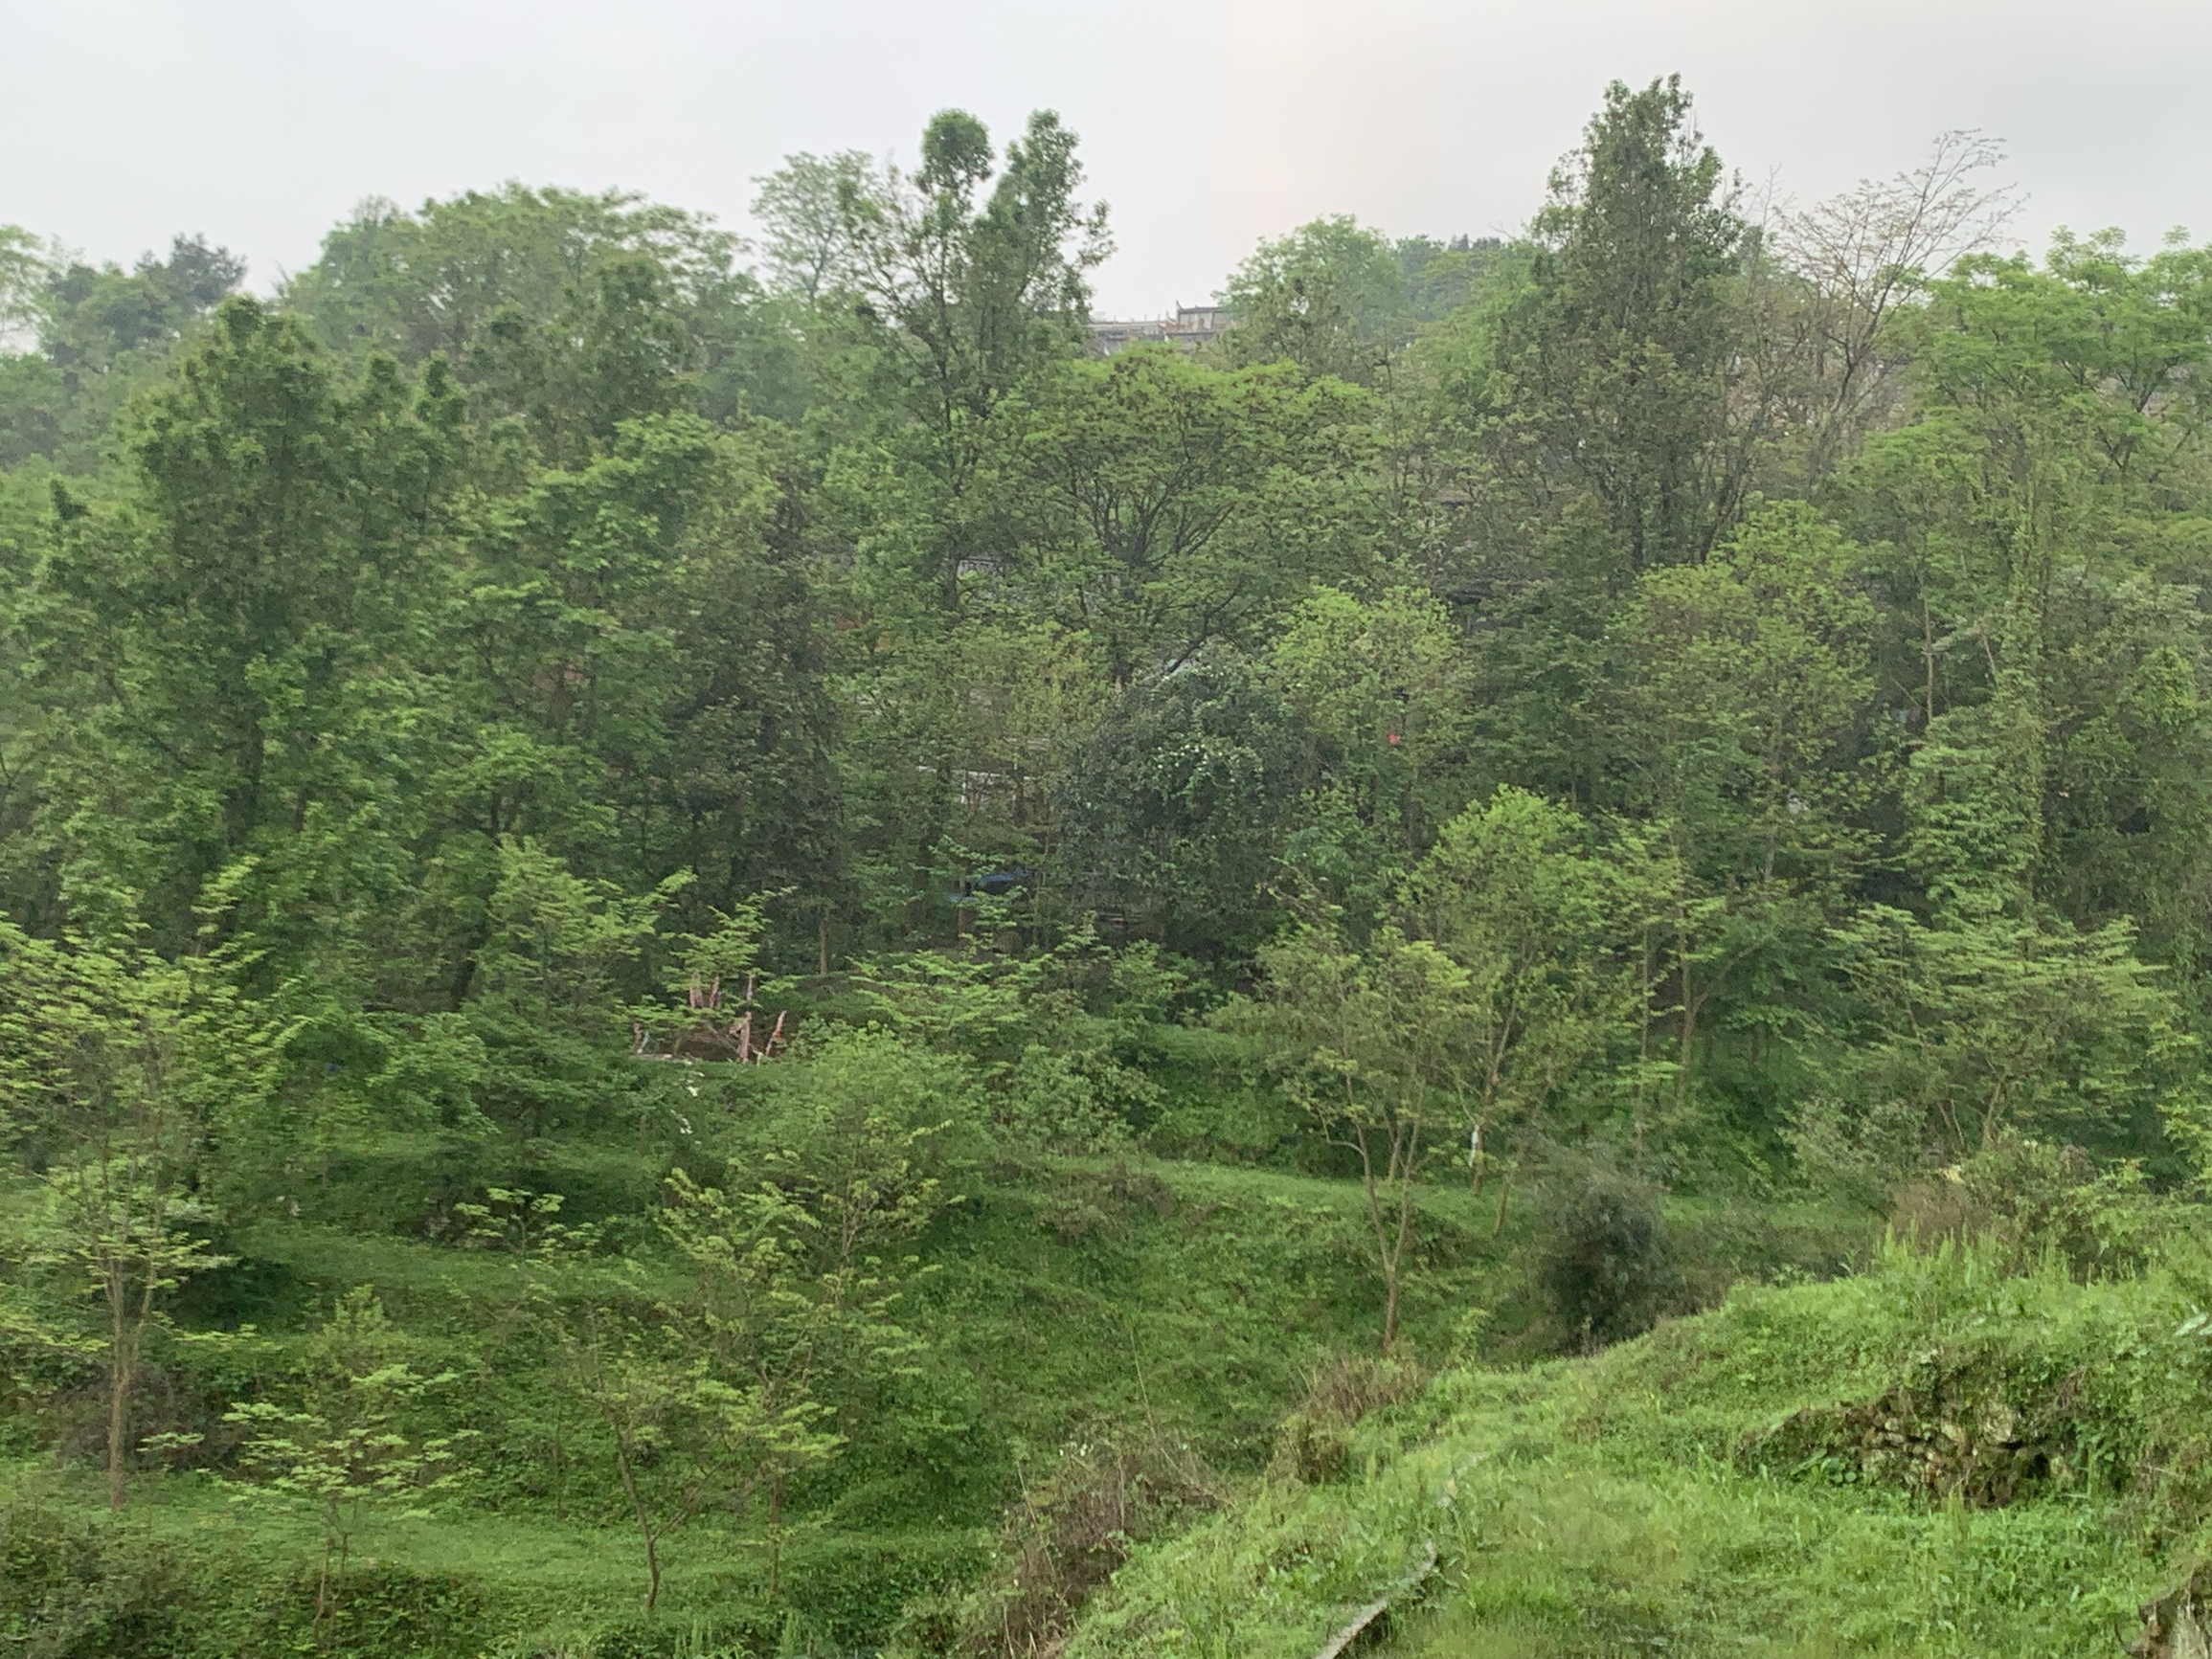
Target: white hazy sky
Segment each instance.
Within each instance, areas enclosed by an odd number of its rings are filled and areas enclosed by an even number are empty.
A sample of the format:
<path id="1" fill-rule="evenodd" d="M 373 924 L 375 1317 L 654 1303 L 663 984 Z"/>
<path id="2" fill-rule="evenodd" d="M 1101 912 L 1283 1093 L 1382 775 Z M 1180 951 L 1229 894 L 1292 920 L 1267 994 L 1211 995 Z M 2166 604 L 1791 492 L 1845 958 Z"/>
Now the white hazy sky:
<path id="1" fill-rule="evenodd" d="M 1507 232 L 1524 221 L 1608 80 L 1683 73 L 1709 138 L 1745 176 L 1812 198 L 1910 164 L 1944 127 L 1978 126 L 2009 143 L 2012 175 L 2033 198 L 2018 229 L 2037 245 L 2052 226 L 2121 226 L 2142 247 L 2178 223 L 2212 236 L 2212 4 L 2197 0 L 1122 0 L 1115 5 L 1007 0 L 0 0 L 0 217 L 119 261 L 194 230 L 248 255 L 258 284 L 312 259 L 322 232 L 365 194 L 418 200 L 504 180 L 635 188 L 743 227 L 753 181 L 791 150 L 858 147 L 908 161 L 930 112 L 958 104 L 1008 135 L 1032 106 L 1055 107 L 1081 135 L 1094 194 L 1112 203 L 1118 252 L 1098 280 L 1100 312 L 1150 314 L 1206 298 L 1257 239 L 1326 212 L 1350 212 L 1393 233 Z"/>

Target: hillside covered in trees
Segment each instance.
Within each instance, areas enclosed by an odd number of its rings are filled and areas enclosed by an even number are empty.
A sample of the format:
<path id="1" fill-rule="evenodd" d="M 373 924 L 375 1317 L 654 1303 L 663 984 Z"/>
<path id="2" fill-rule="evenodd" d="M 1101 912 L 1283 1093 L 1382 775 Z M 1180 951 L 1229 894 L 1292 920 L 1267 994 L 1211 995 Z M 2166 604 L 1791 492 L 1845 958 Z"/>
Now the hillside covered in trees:
<path id="1" fill-rule="evenodd" d="M 2118 1653 L 2155 1594 L 2145 1653 L 2203 1653 L 2193 1573 L 2212 1513 L 2212 1262 L 2201 1244 L 2212 1158 L 2212 248 L 2087 235 L 2017 255 L 1996 150 L 1953 133 L 1916 169 L 1819 204 L 1751 202 L 1671 81 L 1611 89 L 1522 235 L 1448 241 L 1323 219 L 1259 247 L 1221 291 L 1237 324 L 1197 350 L 1093 348 L 1088 276 L 1111 249 L 1071 131 L 1046 112 L 1003 145 L 959 111 L 931 122 L 911 172 L 853 153 L 797 155 L 759 187 L 756 243 L 647 199 L 510 185 L 409 208 L 370 200 L 270 294 L 196 235 L 124 270 L 0 226 L 0 1632 L 25 1655 L 1311 1654 L 1356 1607 L 1406 1586 L 1367 1638 L 1404 1654 Z"/>

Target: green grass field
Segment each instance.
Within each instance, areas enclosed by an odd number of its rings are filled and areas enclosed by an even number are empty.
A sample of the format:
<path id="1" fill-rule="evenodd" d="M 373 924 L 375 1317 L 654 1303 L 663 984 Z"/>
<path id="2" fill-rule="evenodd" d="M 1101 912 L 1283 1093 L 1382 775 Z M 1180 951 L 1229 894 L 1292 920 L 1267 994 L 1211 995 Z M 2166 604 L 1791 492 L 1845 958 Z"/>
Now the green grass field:
<path id="1" fill-rule="evenodd" d="M 6 1467 L 10 1582 L 0 1625 L 36 1655 L 279 1653 L 311 1638 L 351 1652 L 618 1654 L 792 1647 L 827 1653 L 869 1649 L 913 1627 L 914 1608 L 956 1604 L 994 1558 L 1005 1504 L 1050 1472 L 1064 1446 L 1151 1436 L 1188 1447 L 1229 1494 L 1259 1482 L 1280 1423 L 1326 1361 L 1373 1349 L 1378 1307 L 1356 1185 L 1278 1171 L 1137 1157 L 1039 1160 L 983 1171 L 930 1235 L 911 1315 L 937 1337 L 894 1400 L 870 1402 L 892 1428 L 855 1436 L 829 1474 L 802 1493 L 774 1546 L 758 1528 L 702 1521 L 671 1537 L 660 1616 L 643 1621 L 641 1548 L 613 1490 L 587 1469 L 549 1487 L 541 1446 L 525 1442 L 549 1395 L 529 1340 L 502 1333 L 518 1289 L 510 1258 L 323 1224 L 273 1221 L 242 1232 L 229 1282 L 195 1288 L 257 1328 L 242 1347 L 169 1352 L 174 1388 L 189 1394 L 193 1367 L 220 1369 L 226 1394 L 286 1359 L 319 1312 L 357 1286 L 372 1285 L 420 1370 L 461 1368 L 451 1404 L 480 1435 L 478 1482 L 419 1519 L 368 1507 L 350 1542 L 343 1614 L 319 1637 L 311 1631 L 322 1532 L 312 1512 L 186 1468 L 139 1478 L 125 1517 L 109 1520 L 84 1425 L 46 1421 Z M 1406 1347 L 1433 1367 L 1487 1349 L 1511 1353 L 1534 1315 L 1524 1260 L 1544 1209 L 1532 1197 L 1494 1238 L 1490 1199 L 1441 1186 L 1425 1195 Z M 1818 1209 L 1774 1210 L 1750 1226 L 1739 1212 L 1677 1203 L 1675 1226 L 1712 1273 L 1819 1271 L 1866 1223 Z M 553 1286 L 569 1299 L 605 1294 L 605 1281 L 579 1269 Z"/>
<path id="2" fill-rule="evenodd" d="M 1358 1471 L 1342 1486 L 1263 1485 L 1219 1518 L 1140 1554 L 1087 1621 L 1070 1654 L 1303 1659 L 1358 1605 L 1396 1585 L 1433 1545 L 1439 1569 L 1395 1609 L 1379 1651 L 1412 1659 L 1541 1659 L 1630 1654 L 2117 1655 L 2139 1627 L 2135 1606 L 2196 1560 L 2207 1513 L 2201 1427 L 2212 1385 L 2212 1350 L 2184 1328 L 2197 1276 L 2173 1267 L 2125 1285 L 2082 1287 L 2056 1271 L 2007 1279 L 1973 1254 L 1920 1258 L 1893 1250 L 1868 1274 L 1825 1285 L 1738 1289 L 1721 1308 L 1586 1360 L 1446 1374 L 1422 1400 L 1366 1424 Z"/>

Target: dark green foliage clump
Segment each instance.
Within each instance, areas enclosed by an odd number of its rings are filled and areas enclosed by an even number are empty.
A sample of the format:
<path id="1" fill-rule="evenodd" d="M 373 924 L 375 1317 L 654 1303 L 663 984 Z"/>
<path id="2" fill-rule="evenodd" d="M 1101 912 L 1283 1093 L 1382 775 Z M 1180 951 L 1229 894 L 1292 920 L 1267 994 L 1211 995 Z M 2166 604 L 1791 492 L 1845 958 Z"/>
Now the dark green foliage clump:
<path id="1" fill-rule="evenodd" d="M 1250 941 L 1264 913 L 1267 884 L 1280 858 L 1280 820 L 1298 791 L 1306 743 L 1295 711 L 1251 664 L 1232 652 L 1205 657 L 1137 691 L 1113 719 L 1101 724 L 1071 765 L 1062 802 L 1075 827 L 1068 857 L 1086 884 L 1085 900 L 1127 928 L 1161 927 L 1174 943 Z"/>
<path id="2" fill-rule="evenodd" d="M 2118 1427 L 2082 1398 L 2084 1379 L 2080 1370 L 2055 1378 L 2014 1374 L 1977 1355 L 1931 1354 L 1916 1357 L 1894 1386 L 1873 1399 L 1841 1406 L 1806 1409 L 1747 1442 L 1739 1455 L 1751 1467 L 1784 1472 L 1812 1472 L 1840 1481 L 1898 1488 L 1922 1496 L 1997 1507 L 2021 1500 L 2048 1488 L 2077 1487 L 2091 1479 L 2091 1465 L 2099 1451 L 2108 1468 L 2128 1467 L 2139 1446 L 2101 1444 Z"/>
<path id="3" fill-rule="evenodd" d="M 1568 1193 L 1539 1247 L 1534 1263 L 1547 1302 L 1569 1346 L 1606 1344 L 1641 1334 L 1662 1314 L 1679 1310 L 1685 1284 L 1657 1195 L 1648 1186 L 1599 1175 Z"/>
<path id="4" fill-rule="evenodd" d="M 476 1654 L 496 1629 L 480 1591 L 468 1581 L 431 1570 L 363 1562 L 348 1579 L 327 1623 L 314 1617 L 315 1582 L 287 1578 L 284 1561 L 208 1548 L 203 1541 L 163 1536 L 147 1526 L 88 1519 L 18 1498 L 0 1514 L 0 1625 L 22 1652 L 45 1659 L 94 1659 L 125 1654 L 152 1659 L 192 1659 L 221 1653 L 255 1659 L 311 1648 L 355 1659 L 397 1653 L 445 1659 Z"/>
<path id="5" fill-rule="evenodd" d="M 100 1654 L 143 1653 L 162 1659 L 191 1651 L 188 1621 L 200 1589 L 180 1555 L 141 1533 L 109 1527 L 17 1502 L 0 1513 L 0 1588 L 8 1639 L 40 1659 L 87 1659 Z"/>

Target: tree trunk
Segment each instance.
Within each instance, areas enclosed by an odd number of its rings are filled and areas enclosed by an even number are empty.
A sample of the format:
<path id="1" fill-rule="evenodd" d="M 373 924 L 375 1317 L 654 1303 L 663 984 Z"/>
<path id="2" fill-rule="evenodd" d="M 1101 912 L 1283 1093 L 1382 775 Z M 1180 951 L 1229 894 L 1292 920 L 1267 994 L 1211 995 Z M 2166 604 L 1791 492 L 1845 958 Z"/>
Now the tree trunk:
<path id="1" fill-rule="evenodd" d="M 553 1467 L 555 1518 L 557 1522 L 565 1523 L 565 1487 L 566 1477 L 565 1455 L 565 1412 L 561 1396 L 556 1393 L 555 1399 L 552 1446 L 552 1459 Z"/>
<path id="2" fill-rule="evenodd" d="M 768 1511 L 768 1521 L 770 1536 L 770 1576 L 767 1596 L 772 1606 L 779 1594 L 780 1555 L 783 1538 L 780 1514 L 784 1475 L 779 1469 L 771 1479 Z"/>
<path id="3" fill-rule="evenodd" d="M 657 1554 L 657 1535 L 639 1489 L 627 1448 L 618 1436 L 616 1449 L 619 1473 L 626 1494 L 630 1500 L 643 1544 L 648 1574 L 648 1593 L 645 1610 L 649 1613 L 655 1609 L 661 1580 L 661 1568 Z"/>
<path id="4" fill-rule="evenodd" d="M 1651 929 L 1648 923 L 1642 929 L 1638 997 L 1639 1022 L 1638 1069 L 1632 1098 L 1634 1172 L 1638 1180 L 1642 1177 L 1645 1141 L 1647 1080 L 1644 1065 L 1651 1059 L 1652 1001 L 1655 991 L 1654 975 L 1654 948 Z"/>
<path id="5" fill-rule="evenodd" d="M 1411 1230 L 1411 1214 L 1413 1203 L 1414 1158 L 1418 1156 L 1420 1129 L 1417 1123 L 1411 1133 L 1406 1163 L 1396 1171 L 1399 1182 L 1399 1209 L 1395 1238 L 1391 1251 L 1391 1266 L 1387 1299 L 1384 1351 L 1386 1356 L 1394 1350 L 1398 1322 L 1403 1261 Z"/>
<path id="6" fill-rule="evenodd" d="M 1394 1340 L 1398 1296 L 1397 1263 L 1389 1247 L 1388 1229 L 1382 1207 L 1382 1197 L 1374 1172 L 1367 1130 L 1363 1126 L 1355 1126 L 1352 1138 L 1361 1158 L 1364 1194 L 1377 1246 L 1379 1267 L 1385 1280 L 1386 1293 L 1385 1322 L 1382 1336 L 1382 1352 L 1387 1356 Z M 1390 1166 L 1395 1172 L 1398 1150 L 1393 1144 Z"/>
<path id="7" fill-rule="evenodd" d="M 1932 617 L 1926 587 L 1926 573 L 1924 570 L 1921 578 L 1921 607 L 1923 615 L 1923 646 L 1925 669 L 1925 708 L 1922 734 L 1924 740 L 1936 714 L 1937 680 L 1936 655 L 1932 625 Z"/>
<path id="8" fill-rule="evenodd" d="M 1684 1106 L 1691 1073 L 1695 1034 L 1695 1004 L 1692 995 L 1693 986 L 1689 938 L 1685 926 L 1678 933 L 1678 945 L 1680 955 L 1681 1020 L 1678 1068 L 1674 1083 L 1674 1108 L 1679 1117 Z"/>
<path id="9" fill-rule="evenodd" d="M 111 1302 L 110 1400 L 107 1443 L 107 1484 L 110 1512 L 121 1513 L 125 1505 L 129 1403 L 135 1370 L 135 1333 L 130 1332 L 120 1288 Z"/>
<path id="10" fill-rule="evenodd" d="M 329 1585 L 333 1541 L 337 1534 L 337 1501 L 335 1497 L 326 1498 L 325 1531 L 318 1575 L 313 1628 L 318 1645 L 326 1645 L 325 1623 L 330 1612 Z"/>
<path id="11" fill-rule="evenodd" d="M 338 1566 L 330 1589 L 328 1622 L 328 1639 L 334 1641 L 337 1616 L 350 1562 L 350 1532 L 358 1520 L 358 1501 L 356 1497 L 347 1525 L 340 1530 L 338 1537 Z"/>

